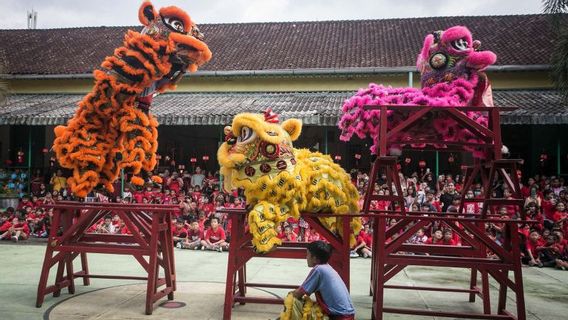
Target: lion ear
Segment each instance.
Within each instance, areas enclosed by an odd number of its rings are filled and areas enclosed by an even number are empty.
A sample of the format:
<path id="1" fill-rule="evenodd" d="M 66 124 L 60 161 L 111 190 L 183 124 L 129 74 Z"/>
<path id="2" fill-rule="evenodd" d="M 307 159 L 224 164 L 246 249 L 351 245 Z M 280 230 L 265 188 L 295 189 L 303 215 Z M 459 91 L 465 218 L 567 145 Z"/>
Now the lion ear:
<path id="1" fill-rule="evenodd" d="M 302 121 L 298 119 L 288 119 L 282 123 L 282 127 L 290 136 L 292 141 L 293 141 L 297 140 L 301 133 L 302 127 Z"/>
<path id="2" fill-rule="evenodd" d="M 148 25 L 155 20 L 157 16 L 157 12 L 155 11 L 153 6 L 150 1 L 144 1 L 141 6 L 139 10 L 139 19 L 142 24 L 147 26 Z"/>

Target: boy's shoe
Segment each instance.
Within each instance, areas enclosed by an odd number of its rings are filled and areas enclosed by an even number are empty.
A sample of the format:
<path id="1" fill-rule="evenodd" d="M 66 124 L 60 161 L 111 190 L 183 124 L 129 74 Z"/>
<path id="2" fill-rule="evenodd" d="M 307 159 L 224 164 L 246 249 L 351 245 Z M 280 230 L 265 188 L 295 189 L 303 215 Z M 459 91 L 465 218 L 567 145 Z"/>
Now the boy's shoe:
<path id="1" fill-rule="evenodd" d="M 19 239 L 17 238 L 19 237 L 13 236 L 11 237 L 12 241 L 18 242 Z"/>
<path id="2" fill-rule="evenodd" d="M 223 252 L 223 250 L 221 246 L 219 246 L 217 250 L 220 252 Z"/>
<path id="3" fill-rule="evenodd" d="M 193 250 L 198 250 L 199 248 L 200 247 L 197 246 L 193 247 Z"/>
<path id="4" fill-rule="evenodd" d="M 177 242 L 179 243 L 176 243 L 175 247 L 181 249 L 182 249 L 182 245 L 181 242 Z"/>
<path id="5" fill-rule="evenodd" d="M 203 251 L 205 251 L 205 246 L 202 246 L 201 249 Z"/>
<path id="6" fill-rule="evenodd" d="M 358 252 L 352 251 L 350 253 L 350 257 L 352 258 L 356 258 L 360 256 L 356 253 Z"/>

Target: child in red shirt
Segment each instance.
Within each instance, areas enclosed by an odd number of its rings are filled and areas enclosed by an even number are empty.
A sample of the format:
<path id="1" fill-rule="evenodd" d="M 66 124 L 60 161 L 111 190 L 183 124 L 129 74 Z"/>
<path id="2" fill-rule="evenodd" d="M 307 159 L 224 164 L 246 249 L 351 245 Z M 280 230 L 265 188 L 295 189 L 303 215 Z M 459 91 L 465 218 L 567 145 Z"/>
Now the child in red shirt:
<path id="1" fill-rule="evenodd" d="M 0 237 L 0 239 L 10 239 L 13 241 L 25 240 L 29 238 L 30 231 L 28 226 L 25 221 L 20 221 L 19 217 L 14 217 L 8 230 L 3 233 Z"/>
<path id="2" fill-rule="evenodd" d="M 225 241 L 226 239 L 225 232 L 219 224 L 219 219 L 216 217 L 212 217 L 210 220 L 210 228 L 204 232 L 204 240 L 201 241 L 202 246 L 202 250 L 209 250 L 222 252 L 224 250 L 228 250 L 229 244 Z"/>
<path id="3" fill-rule="evenodd" d="M 298 242 L 298 238 L 291 225 L 287 225 L 284 229 L 284 237 L 283 241 L 294 242 Z"/>
<path id="4" fill-rule="evenodd" d="M 182 248 L 184 249 L 188 249 L 197 250 L 201 247 L 201 242 L 204 238 L 203 233 L 200 229 L 200 228 L 199 224 L 197 220 L 191 220 L 189 225 L 190 225 L 188 232 L 188 236 L 182 244 Z"/>
<path id="5" fill-rule="evenodd" d="M 372 257 L 372 236 L 369 225 L 367 223 L 365 226 L 364 224 L 364 229 L 360 231 L 360 232 L 356 239 L 357 242 L 356 246 L 353 250 L 359 255 L 365 257 L 363 258 L 368 258 Z"/>
<path id="6" fill-rule="evenodd" d="M 531 266 L 535 266 L 542 267 L 543 265 L 540 260 L 536 248 L 544 245 L 544 241 L 541 239 L 540 235 L 537 230 L 531 230 L 529 236 L 526 240 L 525 247 L 526 245 L 527 257 L 522 261 Z"/>
<path id="7" fill-rule="evenodd" d="M 188 233 L 187 229 L 185 227 L 185 221 L 182 219 L 178 218 L 176 221 L 175 226 L 172 230 L 173 241 L 175 246 L 179 248 L 183 247 L 182 246 L 182 243 L 187 239 Z"/>
<path id="8" fill-rule="evenodd" d="M 10 239 L 11 235 L 8 231 L 9 231 L 12 226 L 11 222 L 9 221 L 9 217 L 7 213 L 4 213 L 0 215 L 0 240 L 9 239 Z"/>

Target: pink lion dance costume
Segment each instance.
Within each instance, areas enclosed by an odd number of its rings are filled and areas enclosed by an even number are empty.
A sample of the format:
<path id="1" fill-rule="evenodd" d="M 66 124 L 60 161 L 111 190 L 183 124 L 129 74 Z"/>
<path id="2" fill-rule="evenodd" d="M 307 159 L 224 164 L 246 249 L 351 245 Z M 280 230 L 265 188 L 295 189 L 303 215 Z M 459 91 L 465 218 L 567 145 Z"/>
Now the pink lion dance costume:
<path id="1" fill-rule="evenodd" d="M 410 88 L 393 88 L 371 83 L 368 88 L 361 89 L 352 97 L 346 100 L 342 108 L 343 114 L 338 125 L 342 131 L 340 139 L 347 142 L 355 134 L 362 139 L 370 134 L 376 144 L 379 131 L 380 110 L 365 110 L 364 105 L 410 105 L 447 106 L 493 106 L 490 84 L 483 70 L 496 62 L 496 55 L 489 51 L 479 51 L 481 42 L 477 40 L 473 41 L 471 33 L 466 27 L 456 26 L 443 31 L 437 31 L 427 36 L 417 60 L 417 67 L 421 74 L 422 89 Z M 475 143 L 480 141 L 468 130 L 461 128 L 455 122 L 443 117 L 431 119 L 409 131 L 399 133 L 393 137 L 393 141 L 403 141 L 418 137 L 419 139 L 441 141 L 434 147 L 441 148 L 447 147 L 443 142 L 461 141 Z M 389 110 L 387 114 L 389 129 L 407 118 L 406 113 Z M 467 112 L 467 116 L 483 126 L 487 126 L 487 118 L 480 112 Z M 471 151 L 476 158 L 485 158 L 484 152 L 472 146 L 465 146 L 466 150 Z M 419 148 L 427 145 L 414 143 L 412 147 Z M 377 153 L 377 145 L 370 147 L 373 153 Z"/>

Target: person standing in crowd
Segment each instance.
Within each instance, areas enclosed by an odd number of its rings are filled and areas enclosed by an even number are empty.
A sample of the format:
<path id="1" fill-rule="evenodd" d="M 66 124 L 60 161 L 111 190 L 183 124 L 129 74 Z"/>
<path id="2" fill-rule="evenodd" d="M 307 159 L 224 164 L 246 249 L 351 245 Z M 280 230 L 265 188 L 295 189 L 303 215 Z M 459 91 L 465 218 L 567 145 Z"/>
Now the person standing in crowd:
<path id="1" fill-rule="evenodd" d="M 444 187 L 443 192 L 440 196 L 440 201 L 442 204 L 442 212 L 447 212 L 448 207 L 451 205 L 454 200 L 454 199 L 457 195 L 459 198 L 459 194 L 456 192 L 455 187 L 453 182 L 447 182 Z"/>
<path id="2" fill-rule="evenodd" d="M 198 186 L 200 190 L 203 186 L 203 182 L 205 178 L 205 175 L 201 172 L 201 168 L 198 166 L 197 168 L 196 166 L 195 173 L 192 175 L 191 180 L 191 187 L 195 187 Z"/>
<path id="3" fill-rule="evenodd" d="M 50 184 L 53 191 L 57 191 L 59 193 L 63 192 L 63 191 L 67 186 L 67 178 L 64 177 L 62 172 L 59 168 L 54 175 L 52 177 L 50 181 Z"/>

